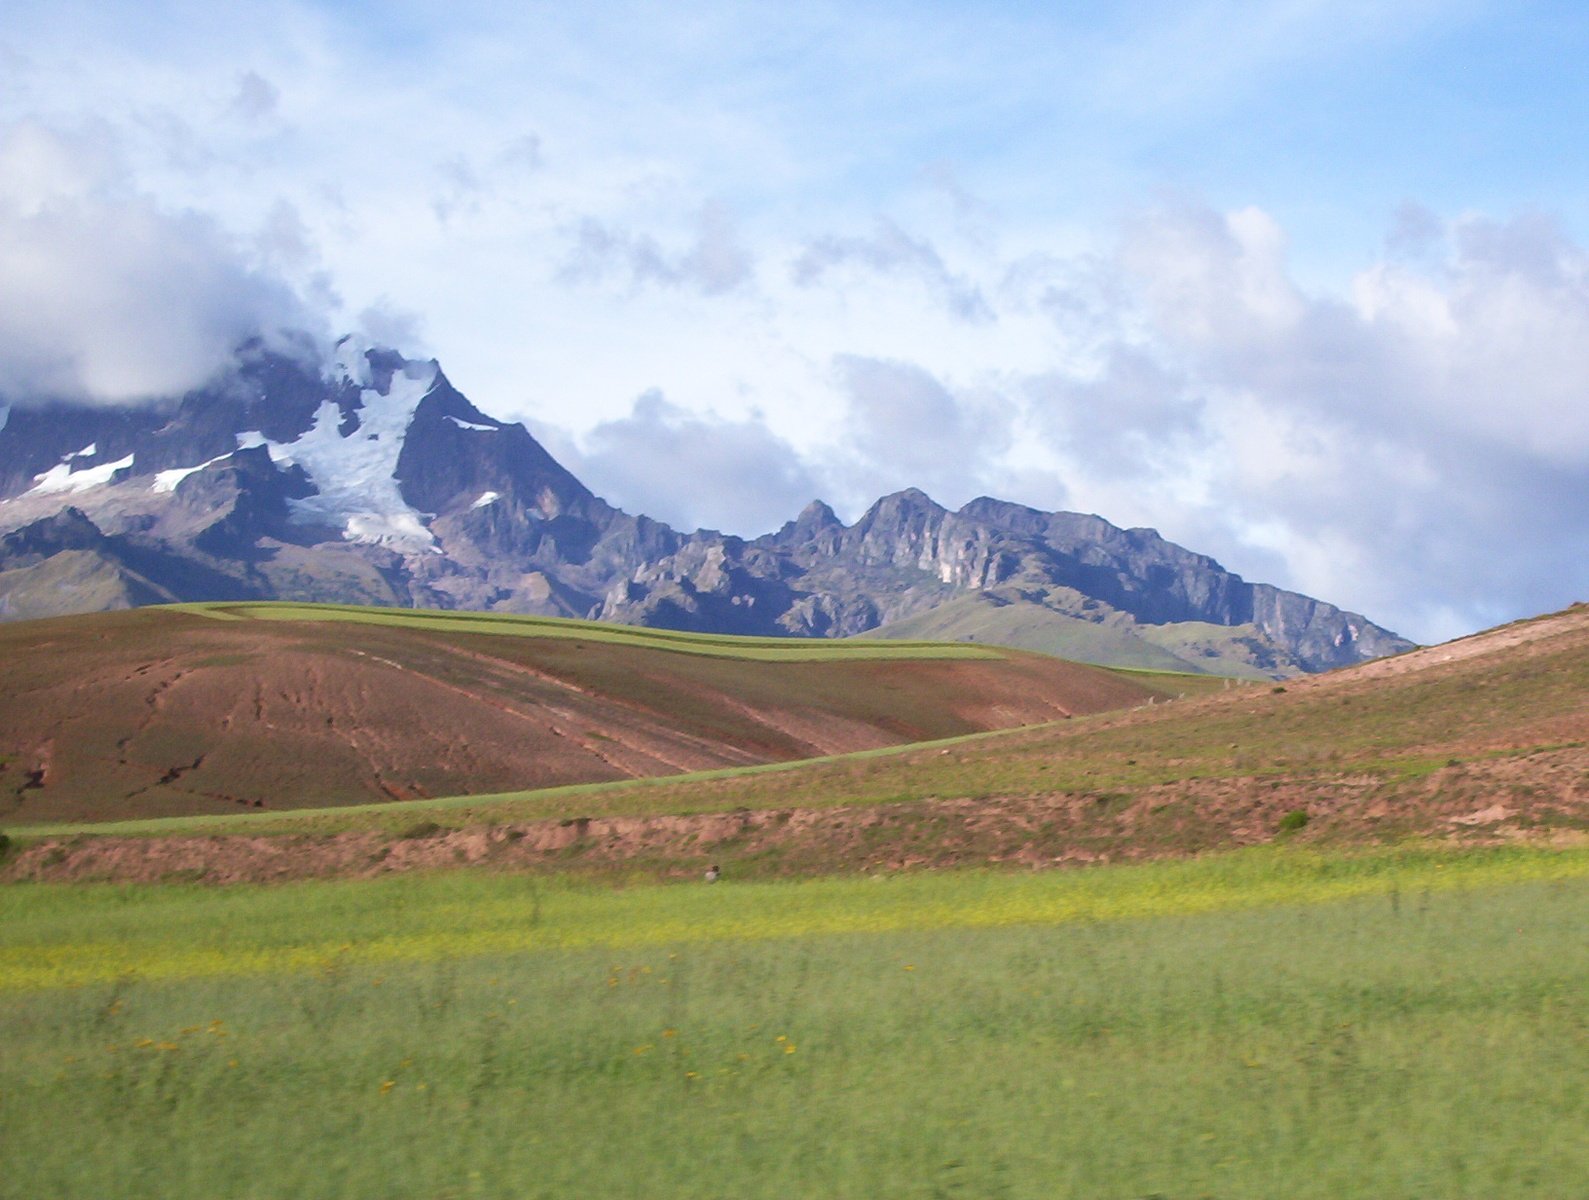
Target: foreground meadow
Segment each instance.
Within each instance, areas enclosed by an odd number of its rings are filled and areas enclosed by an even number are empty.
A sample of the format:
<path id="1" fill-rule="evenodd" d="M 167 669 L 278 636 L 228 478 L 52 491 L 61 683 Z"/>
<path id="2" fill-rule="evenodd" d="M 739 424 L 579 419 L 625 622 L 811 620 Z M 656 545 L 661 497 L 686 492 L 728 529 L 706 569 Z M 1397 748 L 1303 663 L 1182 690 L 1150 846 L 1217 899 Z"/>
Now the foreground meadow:
<path id="1" fill-rule="evenodd" d="M 1580 1194 L 1589 1166 L 1589 851 L 1415 850 L 1332 857 L 1266 850 L 1197 861 L 1034 875 L 977 872 L 786 883 L 608 887 L 515 876 L 458 873 L 264 888 L 14 886 L 0 891 L 0 1194 L 7 1196 L 467 1196 L 1562 1197 Z"/>

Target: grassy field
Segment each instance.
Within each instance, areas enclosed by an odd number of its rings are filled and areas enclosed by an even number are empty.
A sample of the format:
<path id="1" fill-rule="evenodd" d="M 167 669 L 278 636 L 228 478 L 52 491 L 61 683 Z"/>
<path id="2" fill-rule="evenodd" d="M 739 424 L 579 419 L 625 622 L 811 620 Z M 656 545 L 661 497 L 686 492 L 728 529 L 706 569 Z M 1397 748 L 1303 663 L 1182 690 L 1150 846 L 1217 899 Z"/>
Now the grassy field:
<path id="1" fill-rule="evenodd" d="M 280 602 L 200 603 L 173 605 L 169 608 L 223 620 L 339 622 L 456 634 L 485 634 L 495 636 L 569 639 L 604 644 L 662 649 L 674 652 L 766 662 L 969 659 L 998 659 L 1006 655 L 995 647 L 918 640 L 892 642 L 797 638 L 761 638 L 695 633 L 562 618 L 460 611 L 398 609 L 386 607 Z"/>
<path id="2" fill-rule="evenodd" d="M 1579 1194 L 1588 1164 L 1589 851 L 1407 849 L 1334 857 L 1271 850 L 1153 866 L 1030 875 L 981 872 L 773 884 L 608 887 L 473 873 L 258 888 L 11 887 L 0 892 L 1 1196 L 462 1196 L 1565 1197 Z"/>

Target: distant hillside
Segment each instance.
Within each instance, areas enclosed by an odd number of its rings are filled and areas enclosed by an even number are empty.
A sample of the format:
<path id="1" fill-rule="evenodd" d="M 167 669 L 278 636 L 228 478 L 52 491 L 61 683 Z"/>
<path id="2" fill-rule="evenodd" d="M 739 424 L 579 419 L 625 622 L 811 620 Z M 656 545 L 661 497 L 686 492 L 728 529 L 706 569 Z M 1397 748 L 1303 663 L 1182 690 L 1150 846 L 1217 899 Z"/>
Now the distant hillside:
<path id="1" fill-rule="evenodd" d="M 801 758 L 1052 720 L 1141 702 L 1157 694 L 1146 683 L 1029 654 L 964 647 L 710 638 L 539 618 L 246 604 L 91 615 L 0 626 L 0 821 L 7 825 L 334 805 L 626 779 Z"/>
<path id="2" fill-rule="evenodd" d="M 1125 613 L 1111 612 L 1102 619 L 1079 616 L 1034 598 L 1030 589 L 992 589 L 957 597 L 927 611 L 858 635 L 862 638 L 949 641 L 1016 647 L 1080 662 L 1144 670 L 1203 673 L 1246 679 L 1284 678 L 1301 673 L 1304 668 L 1252 624 L 1230 626 L 1191 621 L 1144 626 Z"/>

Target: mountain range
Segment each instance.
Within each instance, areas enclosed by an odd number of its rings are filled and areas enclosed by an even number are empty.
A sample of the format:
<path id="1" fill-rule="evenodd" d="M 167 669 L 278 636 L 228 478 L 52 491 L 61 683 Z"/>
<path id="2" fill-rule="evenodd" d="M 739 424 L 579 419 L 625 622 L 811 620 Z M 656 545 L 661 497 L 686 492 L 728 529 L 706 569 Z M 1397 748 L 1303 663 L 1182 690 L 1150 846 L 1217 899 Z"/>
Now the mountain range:
<path id="1" fill-rule="evenodd" d="M 26 396 L 0 406 L 0 619 L 17 619 L 179 601 L 285 599 L 570 616 L 685 630 L 800 637 L 893 636 L 1000 642 L 1110 664 L 1276 678 L 1337 667 L 1409 649 L 1413 644 L 1363 617 L 1293 592 L 1250 582 L 1146 529 L 1120 529 L 1098 516 L 1040 511 L 984 496 L 950 512 L 914 488 L 883 497 L 850 526 L 819 500 L 775 532 L 751 540 L 702 529 L 689 534 L 605 503 L 561 465 L 519 424 L 500 421 L 475 408 L 431 361 L 345 337 L 327 365 L 310 351 L 248 343 L 227 371 L 185 395 L 114 408 Z"/>

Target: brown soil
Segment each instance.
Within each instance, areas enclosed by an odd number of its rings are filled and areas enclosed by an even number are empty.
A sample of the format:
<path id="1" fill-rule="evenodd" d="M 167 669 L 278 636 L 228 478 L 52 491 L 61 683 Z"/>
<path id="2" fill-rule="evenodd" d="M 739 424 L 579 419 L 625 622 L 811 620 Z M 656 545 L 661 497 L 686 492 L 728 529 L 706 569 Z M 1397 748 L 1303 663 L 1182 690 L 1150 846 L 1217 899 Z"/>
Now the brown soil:
<path id="1" fill-rule="evenodd" d="M 508 870 L 548 870 L 686 877 L 718 862 L 730 878 L 1001 864 L 1035 868 L 1153 859 L 1287 839 L 1299 843 L 1349 844 L 1423 837 L 1474 843 L 1582 841 L 1589 833 L 1589 749 L 1572 748 L 1531 756 L 1455 767 L 1396 790 L 1369 778 L 1193 780 L 1147 789 L 1131 797 L 1079 794 L 939 800 L 839 809 L 797 808 L 674 816 L 577 818 L 456 830 L 418 828 L 403 837 L 358 832 L 325 836 L 124 838 L 94 837 L 51 839 L 22 848 L 0 872 L 0 880 L 266 882 L 329 877 L 368 877 L 402 871 L 481 865 Z M 1283 818 L 1299 810 L 1309 817 L 1303 829 L 1282 833 Z"/>
<path id="2" fill-rule="evenodd" d="M 1033 723 L 1142 702 L 1147 688 L 1101 671 L 1020 652 L 989 660 L 752 662 L 593 642 L 433 632 L 348 623 L 217 621 L 184 613 L 145 610 L 0 626 L 0 822 L 34 824 L 326 806 L 608 781 L 803 758 Z"/>

